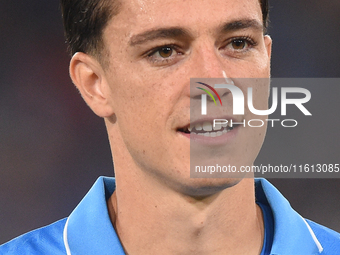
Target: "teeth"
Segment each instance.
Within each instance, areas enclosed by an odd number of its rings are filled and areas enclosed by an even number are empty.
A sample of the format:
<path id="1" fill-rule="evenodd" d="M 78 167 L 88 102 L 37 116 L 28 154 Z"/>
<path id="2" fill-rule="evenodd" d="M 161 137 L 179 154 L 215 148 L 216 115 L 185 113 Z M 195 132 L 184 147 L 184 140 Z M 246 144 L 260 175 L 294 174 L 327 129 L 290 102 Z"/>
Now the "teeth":
<path id="1" fill-rule="evenodd" d="M 198 133 L 194 133 L 194 134 L 207 137 L 217 137 L 221 136 L 226 133 L 229 132 L 225 130 L 222 132 L 223 131 L 214 132 Z"/>
<path id="2" fill-rule="evenodd" d="M 222 135 L 233 129 L 233 124 L 232 120 L 227 120 L 229 121 L 225 124 L 215 124 L 215 127 L 212 126 L 214 125 L 210 122 L 199 123 L 192 125 L 192 124 L 186 129 L 191 133 L 197 134 L 199 135 L 213 137 L 217 137 Z M 200 131 L 202 132 L 197 132 Z"/>
<path id="3" fill-rule="evenodd" d="M 203 125 L 203 130 L 206 131 L 212 131 L 212 124 L 209 122 L 204 122 Z"/>
<path id="4" fill-rule="evenodd" d="M 221 124 L 215 124 L 215 127 L 213 127 L 213 130 L 219 130 L 223 127 L 222 126 Z"/>
<path id="5" fill-rule="evenodd" d="M 201 131 L 203 128 L 201 123 L 199 123 L 195 125 L 195 129 L 198 131 Z"/>

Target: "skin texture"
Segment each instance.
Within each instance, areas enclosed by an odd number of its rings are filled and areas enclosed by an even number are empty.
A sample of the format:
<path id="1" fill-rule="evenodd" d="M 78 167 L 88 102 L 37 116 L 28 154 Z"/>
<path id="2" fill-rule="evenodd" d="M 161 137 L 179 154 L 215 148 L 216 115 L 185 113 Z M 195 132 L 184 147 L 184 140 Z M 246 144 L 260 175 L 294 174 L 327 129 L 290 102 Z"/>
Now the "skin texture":
<path id="1" fill-rule="evenodd" d="M 271 39 L 263 34 L 259 27 L 262 23 L 261 8 L 257 0 L 234 1 L 230 0 L 186 0 L 144 1 L 130 0 L 123 3 L 119 13 L 113 17 L 104 31 L 103 37 L 109 65 L 103 67 L 95 58 L 80 52 L 73 56 L 70 66 L 71 77 L 86 102 L 97 115 L 105 119 L 114 161 L 117 189 L 108 202 L 109 211 L 112 221 L 127 254 L 260 254 L 264 235 L 261 210 L 255 205 L 253 179 L 191 179 L 189 171 L 190 163 L 190 140 L 177 130 L 190 123 L 190 77 L 220 78 L 224 70 L 228 77 L 245 78 L 268 78 L 270 74 Z M 252 165 L 261 147 L 265 134 L 265 127 L 261 129 L 240 128 L 236 136 L 225 146 L 226 156 L 231 165 Z M 268 85 L 254 87 L 257 94 L 255 106 L 267 107 Z M 253 25 L 245 29 L 222 30 L 223 25 L 238 21 L 250 21 Z M 246 43 L 239 49 L 232 39 L 247 37 L 256 44 Z M 173 51 L 158 51 L 157 48 L 166 45 Z M 161 29 L 161 37 L 156 33 L 144 33 Z M 249 119 L 253 116 L 246 110 L 244 118 Z M 245 91 L 246 87 L 241 84 L 240 88 Z"/>

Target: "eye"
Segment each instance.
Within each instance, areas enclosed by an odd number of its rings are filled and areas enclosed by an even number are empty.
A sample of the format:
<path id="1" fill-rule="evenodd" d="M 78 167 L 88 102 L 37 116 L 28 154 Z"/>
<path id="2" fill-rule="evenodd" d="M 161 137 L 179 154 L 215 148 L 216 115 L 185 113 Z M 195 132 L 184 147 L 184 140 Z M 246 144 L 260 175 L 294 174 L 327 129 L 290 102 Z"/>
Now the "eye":
<path id="1" fill-rule="evenodd" d="M 177 53 L 173 46 L 163 46 L 155 49 L 150 53 L 149 53 L 148 57 L 155 59 L 158 59 L 163 60 L 171 57 Z"/>
<path id="2" fill-rule="evenodd" d="M 237 40 L 233 40 L 231 43 L 232 48 L 236 50 L 241 50 L 245 49 L 248 45 L 249 44 L 245 41 L 247 40 L 241 39 L 235 39 Z"/>
<path id="3" fill-rule="evenodd" d="M 146 53 L 147 60 L 151 62 L 154 65 L 161 66 L 166 65 L 170 65 L 174 64 L 182 58 L 183 52 L 179 50 L 177 46 L 173 45 L 165 45 L 153 49 Z"/>
<path id="4" fill-rule="evenodd" d="M 158 50 L 159 55 L 163 58 L 167 58 L 171 56 L 173 53 L 173 49 L 170 47 L 166 46 L 161 48 Z"/>
<path id="5" fill-rule="evenodd" d="M 225 48 L 227 51 L 231 52 L 240 53 L 245 52 L 253 47 L 257 45 L 255 41 L 248 37 L 237 37 L 239 38 L 234 38 L 230 39 Z"/>

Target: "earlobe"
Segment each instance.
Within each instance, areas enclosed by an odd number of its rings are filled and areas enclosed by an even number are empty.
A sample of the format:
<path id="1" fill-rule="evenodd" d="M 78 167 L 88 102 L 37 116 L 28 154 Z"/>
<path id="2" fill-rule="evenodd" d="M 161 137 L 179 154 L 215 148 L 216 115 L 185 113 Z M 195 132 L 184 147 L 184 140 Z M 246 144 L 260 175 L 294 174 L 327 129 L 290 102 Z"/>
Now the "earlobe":
<path id="1" fill-rule="evenodd" d="M 96 114 L 101 117 L 109 117 L 114 114 L 112 107 L 112 105 L 110 105 L 108 85 L 105 78 L 104 72 L 101 65 L 95 58 L 84 53 L 78 52 L 73 56 L 71 60 L 69 69 L 71 78 L 76 87 L 77 87 L 83 98 L 88 105 L 93 111 Z"/>

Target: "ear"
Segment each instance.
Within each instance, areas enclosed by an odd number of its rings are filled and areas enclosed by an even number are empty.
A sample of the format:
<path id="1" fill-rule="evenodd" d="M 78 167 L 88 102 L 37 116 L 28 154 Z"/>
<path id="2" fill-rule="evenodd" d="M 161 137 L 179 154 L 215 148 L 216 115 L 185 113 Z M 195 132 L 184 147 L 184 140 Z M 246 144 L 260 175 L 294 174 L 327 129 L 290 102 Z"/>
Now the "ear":
<path id="1" fill-rule="evenodd" d="M 83 98 L 88 105 L 93 111 L 96 114 L 101 117 L 108 117 L 113 115 L 114 113 L 112 106 L 110 104 L 109 91 L 108 84 L 105 78 L 105 73 L 101 65 L 95 58 L 84 53 L 78 52 L 73 56 L 71 60 L 69 69 L 71 78 L 76 87 L 77 87 Z"/>
<path id="2" fill-rule="evenodd" d="M 271 64 L 272 43 L 272 40 L 270 36 L 269 35 L 265 35 L 264 38 L 265 48 L 266 48 L 269 64 L 269 68 Z M 269 82 L 268 85 L 268 100 L 270 96 L 270 90 L 271 86 L 270 83 L 270 79 L 267 81 Z M 269 72 L 269 79 L 271 74 Z"/>
<path id="3" fill-rule="evenodd" d="M 271 59 L 272 45 L 272 40 L 270 36 L 269 35 L 265 35 L 264 38 L 265 45 L 267 52 L 267 54 L 269 58 L 269 60 Z"/>

